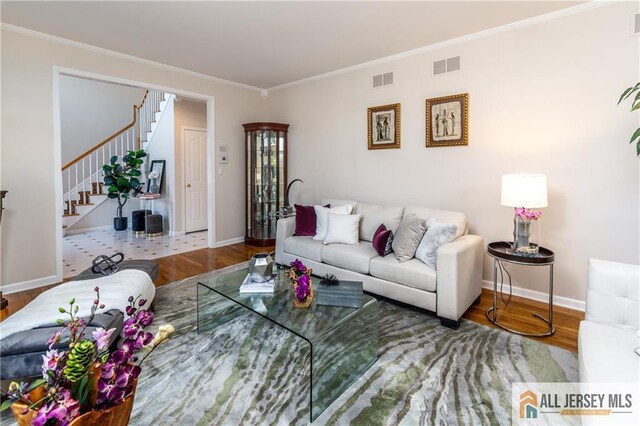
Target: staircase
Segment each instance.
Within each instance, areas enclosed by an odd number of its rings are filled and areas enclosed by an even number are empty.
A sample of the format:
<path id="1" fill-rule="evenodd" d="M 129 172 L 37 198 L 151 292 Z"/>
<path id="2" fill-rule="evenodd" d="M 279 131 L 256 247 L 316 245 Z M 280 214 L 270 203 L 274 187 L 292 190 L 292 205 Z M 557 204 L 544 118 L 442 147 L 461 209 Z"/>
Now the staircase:
<path id="1" fill-rule="evenodd" d="M 63 228 L 70 228 L 99 205 L 108 199 L 106 195 L 107 191 L 104 187 L 102 165 L 107 164 L 112 156 L 117 156 L 120 160 L 128 151 L 141 149 L 145 149 L 156 127 L 156 123 L 164 108 L 166 93 L 159 91 L 147 90 L 141 103 L 133 106 L 133 119 L 131 123 L 82 154 L 62 168 L 63 202 Z M 142 181 L 146 180 L 146 171 L 143 165 Z"/>

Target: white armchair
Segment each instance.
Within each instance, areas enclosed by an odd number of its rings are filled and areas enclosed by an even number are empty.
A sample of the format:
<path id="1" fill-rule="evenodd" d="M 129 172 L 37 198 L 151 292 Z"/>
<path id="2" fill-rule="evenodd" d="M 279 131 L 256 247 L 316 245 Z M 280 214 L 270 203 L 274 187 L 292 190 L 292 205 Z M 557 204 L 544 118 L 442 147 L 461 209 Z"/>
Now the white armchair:
<path id="1" fill-rule="evenodd" d="M 640 344 L 639 332 L 640 314 L 640 266 L 593 259 L 589 259 L 589 263 L 585 321 L 580 322 L 578 341 L 579 372 L 581 382 L 640 382 L 640 357 L 634 351 Z"/>

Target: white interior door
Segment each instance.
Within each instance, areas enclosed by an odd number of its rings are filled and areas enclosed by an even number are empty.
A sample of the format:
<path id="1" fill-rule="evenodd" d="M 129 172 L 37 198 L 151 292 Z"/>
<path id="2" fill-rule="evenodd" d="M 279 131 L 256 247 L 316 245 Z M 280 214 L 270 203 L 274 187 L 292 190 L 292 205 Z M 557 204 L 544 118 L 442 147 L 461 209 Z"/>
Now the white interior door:
<path id="1" fill-rule="evenodd" d="M 185 201 L 186 205 L 185 214 L 185 232 L 191 232 L 198 231 L 207 229 L 207 159 L 206 155 L 207 131 L 186 129 L 185 128 L 183 138 L 184 138 L 185 182 Z"/>

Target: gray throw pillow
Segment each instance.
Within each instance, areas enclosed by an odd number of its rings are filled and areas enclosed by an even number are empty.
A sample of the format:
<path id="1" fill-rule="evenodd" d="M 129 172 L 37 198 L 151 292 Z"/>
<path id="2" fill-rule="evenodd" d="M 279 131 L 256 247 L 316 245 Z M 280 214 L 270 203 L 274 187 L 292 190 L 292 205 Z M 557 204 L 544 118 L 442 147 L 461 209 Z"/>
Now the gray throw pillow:
<path id="1" fill-rule="evenodd" d="M 400 262 L 404 262 L 410 260 L 414 257 L 418 246 L 426 230 L 426 221 L 413 215 L 408 217 L 403 218 L 397 229 L 392 243 L 392 247 L 396 257 Z"/>
<path id="2" fill-rule="evenodd" d="M 454 239 L 457 229 L 456 225 L 439 223 L 435 218 L 431 218 L 427 223 L 427 230 L 418 247 L 416 252 L 415 257 L 423 262 L 428 266 L 436 271 L 437 259 L 436 257 L 438 248 Z"/>

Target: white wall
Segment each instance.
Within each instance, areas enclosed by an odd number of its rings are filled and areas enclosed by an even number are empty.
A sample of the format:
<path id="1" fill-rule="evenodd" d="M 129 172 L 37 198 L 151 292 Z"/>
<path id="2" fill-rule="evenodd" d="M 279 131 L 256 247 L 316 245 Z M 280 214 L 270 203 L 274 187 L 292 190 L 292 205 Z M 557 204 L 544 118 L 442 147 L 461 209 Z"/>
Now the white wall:
<path id="1" fill-rule="evenodd" d="M 242 236 L 244 232 L 242 211 L 244 196 L 244 180 L 242 155 L 243 135 L 242 123 L 256 120 L 265 115 L 265 104 L 258 91 L 221 83 L 217 80 L 106 54 L 64 43 L 59 43 L 3 29 L 1 35 L 1 77 L 2 89 L 1 134 L 2 138 L 0 179 L 4 189 L 10 191 L 3 221 L 1 272 L 0 282 L 3 286 L 14 284 L 13 288 L 52 283 L 57 273 L 56 254 L 56 222 L 55 177 L 60 171 L 54 168 L 53 66 L 58 66 L 107 75 L 189 92 L 215 96 L 215 141 L 229 146 L 234 159 L 228 164 L 224 175 L 216 175 L 216 239 L 220 241 Z"/>
<path id="2" fill-rule="evenodd" d="M 153 202 L 153 213 L 160 214 L 163 216 L 164 231 L 173 231 L 174 227 L 175 219 L 172 215 L 172 206 L 175 201 L 176 188 L 175 184 L 174 127 L 174 104 L 173 97 L 169 97 L 162 115 L 158 122 L 152 137 L 147 148 L 147 152 L 148 156 L 145 162 L 147 169 L 147 177 L 153 160 L 165 160 L 164 172 L 161 191 L 161 198 Z M 139 208 L 151 208 L 151 204 L 147 202 L 145 207 L 141 204 Z M 139 203 L 138 200 L 134 200 L 136 207 Z M 146 191 L 148 186 L 144 186 Z"/>
<path id="3" fill-rule="evenodd" d="M 270 120 L 289 123 L 289 177 L 305 180 L 301 187 L 317 201 L 325 195 L 386 204 L 420 205 L 466 212 L 472 233 L 483 235 L 485 242 L 511 239 L 513 210 L 500 205 L 500 176 L 505 173 L 528 171 L 547 174 L 550 200 L 541 223 L 540 243 L 556 252 L 556 295 L 584 300 L 588 257 L 635 263 L 639 262 L 639 164 L 634 148 L 627 143 L 638 122 L 638 115 L 615 105 L 623 89 L 639 80 L 639 37 L 630 37 L 630 21 L 639 4 L 625 2 L 436 50 L 408 58 L 275 91 L 269 94 Z M 469 147 L 425 148 L 425 99 L 465 92 L 470 94 Z M 367 107 L 401 102 L 402 149 L 369 151 L 367 147 Z M 517 285 L 546 293 L 546 270 L 511 267 Z M 462 57 L 462 72 L 432 78 L 431 61 L 458 55 Z M 393 71 L 395 85 L 380 89 L 370 89 L 371 75 Z M 485 256 L 484 279 L 492 279 L 491 261 Z"/>
<path id="4" fill-rule="evenodd" d="M 186 183 L 184 179 L 184 156 L 183 131 L 184 127 L 207 129 L 207 122 L 206 117 L 207 111 L 207 107 L 205 103 L 187 100 L 179 97 L 174 106 L 175 174 L 176 187 L 175 200 L 175 228 L 176 232 L 185 232 L 185 206 L 184 191 Z M 243 163 L 243 158 L 237 156 L 235 163 Z M 243 236 L 244 231 L 236 236 Z M 214 155 L 214 153 L 207 153 L 207 155 Z M 242 149 L 239 154 L 242 155 Z"/>
<path id="5" fill-rule="evenodd" d="M 60 112 L 62 147 L 62 165 L 67 164 L 111 135 L 129 124 L 133 121 L 133 105 L 141 103 L 145 92 L 143 88 L 133 87 L 70 76 L 61 76 L 60 81 Z"/>

